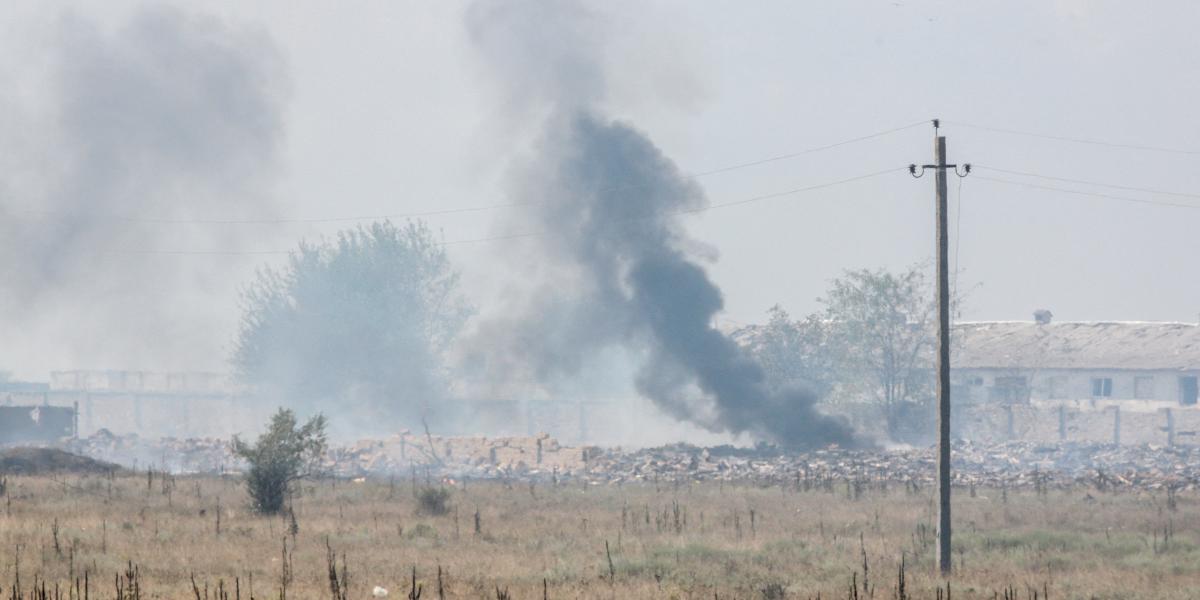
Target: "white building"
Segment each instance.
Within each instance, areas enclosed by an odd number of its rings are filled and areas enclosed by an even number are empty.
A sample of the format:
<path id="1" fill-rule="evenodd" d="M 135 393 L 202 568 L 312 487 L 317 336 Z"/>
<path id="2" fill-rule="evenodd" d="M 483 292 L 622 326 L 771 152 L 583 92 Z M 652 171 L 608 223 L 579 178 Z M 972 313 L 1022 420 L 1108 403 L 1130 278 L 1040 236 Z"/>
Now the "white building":
<path id="1" fill-rule="evenodd" d="M 956 324 L 954 331 L 952 365 L 954 369 L 952 395 L 956 404 L 983 404 L 988 403 L 1102 407 L 1111 406 L 1146 411 L 1177 407 L 1196 407 L 1200 372 L 1200 324 L 1161 322 L 1070 322 L 1044 323 L 1030 322 L 980 322 Z"/>

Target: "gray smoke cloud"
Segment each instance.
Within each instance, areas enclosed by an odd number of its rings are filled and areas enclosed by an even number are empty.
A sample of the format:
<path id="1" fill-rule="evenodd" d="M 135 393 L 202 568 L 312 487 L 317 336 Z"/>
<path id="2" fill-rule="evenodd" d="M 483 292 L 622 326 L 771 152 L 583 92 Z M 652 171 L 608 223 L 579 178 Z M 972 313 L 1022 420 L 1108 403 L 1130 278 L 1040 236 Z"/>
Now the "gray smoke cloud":
<path id="1" fill-rule="evenodd" d="M 283 128 L 281 116 L 288 89 L 281 58 L 266 33 L 167 8 L 145 8 L 110 30 L 81 15 L 65 14 L 48 35 L 44 66 L 20 85 L 28 97 L 10 96 L 4 104 L 12 120 L 0 125 L 0 134 L 20 156 L 8 160 L 0 189 L 0 275 L 4 278 L 3 317 L 7 329 L 22 331 L 36 357 L 4 355 L 5 362 L 38 367 L 186 368 L 222 366 L 219 331 L 232 332 L 233 272 L 251 262 L 245 257 L 205 257 L 147 254 L 159 250 L 243 250 L 262 244 L 254 228 L 171 223 L 174 219 L 268 217 L 277 211 L 267 189 L 276 169 Z M 17 122 L 36 123 L 39 127 L 17 128 Z"/>
<path id="2" fill-rule="evenodd" d="M 574 375 L 613 347 L 621 347 L 640 361 L 635 377 L 635 389 L 669 415 L 716 431 L 744 434 L 794 447 L 852 443 L 853 434 L 845 425 L 814 410 L 815 396 L 803 390 L 770 392 L 761 369 L 713 325 L 713 317 L 723 309 L 723 297 L 697 258 L 697 244 L 686 236 L 680 216 L 707 205 L 703 191 L 633 126 L 605 117 L 600 108 L 604 99 L 603 20 L 574 4 L 518 1 L 480 4 L 468 13 L 468 29 L 514 101 L 537 110 L 542 134 L 514 172 L 511 196 L 536 207 L 521 218 L 522 227 L 540 233 L 531 240 L 540 263 L 521 272 L 538 281 L 509 315 L 484 324 L 473 342 L 490 350 L 491 373 L 546 383 Z"/>

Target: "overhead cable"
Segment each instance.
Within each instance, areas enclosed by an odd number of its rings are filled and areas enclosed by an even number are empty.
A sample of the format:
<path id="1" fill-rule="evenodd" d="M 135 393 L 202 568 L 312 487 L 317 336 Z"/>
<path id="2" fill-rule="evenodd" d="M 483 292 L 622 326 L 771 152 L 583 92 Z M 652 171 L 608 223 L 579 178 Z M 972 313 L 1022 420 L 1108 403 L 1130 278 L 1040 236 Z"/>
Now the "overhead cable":
<path id="1" fill-rule="evenodd" d="M 890 168 L 852 177 L 824 183 L 807 186 L 720 203 L 711 204 L 697 208 L 656 214 L 649 214 L 634 218 L 647 218 L 653 216 L 694 214 L 773 199 L 836 186 L 881 176 L 890 173 L 903 172 L 901 168 Z M 241 251 L 143 250 L 129 250 L 127 251 L 111 251 L 118 254 L 153 255 L 288 255 L 291 250 Z M 500 241 L 548 235 L 549 231 L 528 232 L 479 238 L 444 241 L 437 243 L 444 246 Z"/>
<path id="2" fill-rule="evenodd" d="M 91 214 L 62 213 L 43 211 L 30 211 L 26 213 L 43 216 L 62 216 L 74 219 L 80 218 L 160 225 L 172 224 L 221 225 L 257 225 L 312 224 L 419 218 L 545 204 L 544 200 L 543 201 L 506 202 L 473 206 L 398 213 L 321 217 L 241 218 L 185 218 L 95 213 Z M 684 179 L 695 179 L 797 157 L 881 137 L 927 124 L 927 119 L 906 125 L 833 143 L 775 156 L 739 163 L 704 171 L 683 174 Z M 645 187 L 649 184 L 619 184 L 600 190 L 606 192 Z"/>
<path id="3" fill-rule="evenodd" d="M 1188 155 L 1200 155 L 1200 150 L 1195 150 L 1122 143 L 1100 140 L 1069 137 L 1003 128 L 986 126 L 948 120 L 943 122 L 961 127 L 1006 134 L 1053 140 L 1066 142 L 1101 146 L 1122 149 Z"/>

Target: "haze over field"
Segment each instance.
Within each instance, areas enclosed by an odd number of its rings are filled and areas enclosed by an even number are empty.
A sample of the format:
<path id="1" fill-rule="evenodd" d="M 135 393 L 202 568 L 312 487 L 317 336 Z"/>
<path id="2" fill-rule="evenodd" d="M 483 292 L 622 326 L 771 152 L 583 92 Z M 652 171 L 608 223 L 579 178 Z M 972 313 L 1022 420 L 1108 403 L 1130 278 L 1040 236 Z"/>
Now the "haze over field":
<path id="1" fill-rule="evenodd" d="M 529 172 L 555 166 L 544 124 L 571 107 L 599 115 L 597 127 L 645 139 L 677 168 L 667 183 L 686 191 L 682 209 L 704 197 L 713 206 L 895 169 L 893 173 L 800 193 L 672 217 L 668 225 L 687 260 L 701 266 L 724 300 L 712 317 L 720 326 L 761 322 L 776 302 L 798 315 L 811 312 L 830 279 L 849 267 L 903 268 L 933 255 L 930 180 L 912 181 L 902 167 L 931 160 L 929 117 L 943 117 L 952 160 L 977 164 L 979 176 L 951 182 L 953 249 L 967 319 L 1026 319 L 1033 308 L 1050 307 L 1058 319 L 1196 320 L 1200 288 L 1189 261 L 1200 249 L 1188 209 L 1003 184 L 998 178 L 1138 199 L 1150 196 L 992 171 L 988 168 L 1189 193 L 1199 189 L 1196 103 L 1200 86 L 1191 30 L 1200 8 L 1180 1 L 1151 12 L 1118 2 L 1025 2 L 994 13 L 950 2 L 903 2 L 850 5 L 644 3 L 556 4 L 532 25 L 517 17 L 522 2 L 486 9 L 459 2 L 342 8 L 221 2 L 194 4 L 111 2 L 75 5 L 17 1 L 0 6 L 0 140 L 0 210 L 2 234 L 0 327 L 20 343 L 0 348 L 0 365 L 32 380 L 60 368 L 225 369 L 237 326 L 237 293 L 260 264 L 279 264 L 300 239 L 331 235 L 362 217 L 391 217 L 497 204 L 505 208 L 423 215 L 448 243 L 448 250 L 477 313 L 472 328 L 515 316 L 525 276 L 556 264 L 564 248 L 514 236 L 562 223 L 530 200 Z M 1004 134 L 967 124 L 1173 150 L 1154 151 Z M 900 128 L 869 140 L 726 172 L 711 171 Z M 632 377 L 639 364 L 610 356 Z M 531 45 L 512 61 L 512 40 Z"/>

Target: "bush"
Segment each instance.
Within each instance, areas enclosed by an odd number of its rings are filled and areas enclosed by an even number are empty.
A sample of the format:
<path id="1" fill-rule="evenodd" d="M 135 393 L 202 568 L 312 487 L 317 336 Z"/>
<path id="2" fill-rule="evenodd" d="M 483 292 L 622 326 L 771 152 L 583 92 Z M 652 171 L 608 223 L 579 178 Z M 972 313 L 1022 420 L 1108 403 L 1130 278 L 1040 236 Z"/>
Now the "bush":
<path id="1" fill-rule="evenodd" d="M 246 477 L 246 483 L 254 508 L 263 513 L 279 513 L 295 482 L 314 473 L 326 448 L 326 419 L 318 414 L 299 427 L 293 411 L 280 408 L 273 416 L 268 428 L 252 446 L 234 436 L 233 442 L 234 452 L 249 463 L 250 467 Z"/>
<path id="2" fill-rule="evenodd" d="M 448 489 L 437 487 L 424 487 L 419 490 L 417 495 L 418 505 L 418 511 L 426 514 L 438 516 L 446 514 L 449 510 L 448 501 L 451 493 Z"/>
<path id="3" fill-rule="evenodd" d="M 419 523 L 403 533 L 406 539 L 438 539 L 438 531 L 433 527 L 424 523 Z"/>

